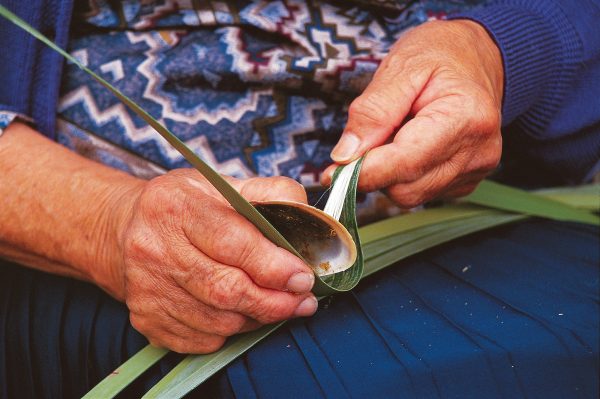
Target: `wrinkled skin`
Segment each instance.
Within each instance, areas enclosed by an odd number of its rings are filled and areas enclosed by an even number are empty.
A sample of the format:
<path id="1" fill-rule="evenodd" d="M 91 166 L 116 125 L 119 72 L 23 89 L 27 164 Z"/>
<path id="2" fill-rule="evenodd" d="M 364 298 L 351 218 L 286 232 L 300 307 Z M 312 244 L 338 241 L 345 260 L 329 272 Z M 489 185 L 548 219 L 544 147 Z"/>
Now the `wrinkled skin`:
<path id="1" fill-rule="evenodd" d="M 173 171 L 148 182 L 85 159 L 37 133 L 26 124 L 12 123 L 0 139 L 0 197 L 3 201 L 0 223 L 0 255 L 31 267 L 92 282 L 129 306 L 132 325 L 154 344 L 184 353 L 207 353 L 221 348 L 227 336 L 291 317 L 312 315 L 318 305 L 310 290 L 315 280 L 309 267 L 293 255 L 269 242 L 245 219 L 234 211 L 199 173 L 190 169 Z M 362 170 L 359 186 L 362 190 L 385 189 L 399 205 L 410 207 L 440 195 L 461 195 L 469 192 L 498 162 L 501 148 L 500 109 L 502 90 L 502 65 L 498 50 L 483 28 L 470 21 L 429 22 L 405 34 L 393 47 L 364 93 L 351 104 L 347 127 L 332 156 L 337 163 L 346 163 L 370 149 Z M 306 202 L 306 195 L 300 184 L 285 178 L 229 180 L 249 200 L 293 200 Z"/>
<path id="2" fill-rule="evenodd" d="M 315 313 L 317 302 L 310 290 L 314 282 L 312 271 L 298 258 L 271 243 L 249 222 L 235 211 L 211 185 L 196 171 L 182 168 L 152 180 L 127 195 L 133 198 L 133 208 L 123 226 L 121 254 L 123 281 L 121 292 L 129 308 L 132 325 L 149 339 L 152 344 L 167 347 L 180 353 L 207 353 L 219 349 L 228 336 L 255 328 L 263 324 L 299 316 L 307 316 Z M 228 180 L 247 200 L 292 200 L 306 203 L 306 194 L 302 187 L 293 180 L 284 178 L 258 178 L 241 181 L 234 179 Z"/>
<path id="3" fill-rule="evenodd" d="M 339 142 L 332 152 L 332 158 L 337 163 L 347 163 L 369 151 L 363 165 L 358 188 L 363 191 L 383 190 L 401 207 L 413 207 L 437 197 L 455 197 L 465 195 L 473 191 L 477 184 L 497 166 L 501 155 L 500 115 L 503 86 L 503 66 L 498 48 L 483 27 L 470 20 L 428 22 L 405 33 L 397 42 L 382 62 L 367 88 L 351 103 L 347 125 Z M 334 165 L 325 172 L 322 181 L 325 185 L 330 183 Z"/>

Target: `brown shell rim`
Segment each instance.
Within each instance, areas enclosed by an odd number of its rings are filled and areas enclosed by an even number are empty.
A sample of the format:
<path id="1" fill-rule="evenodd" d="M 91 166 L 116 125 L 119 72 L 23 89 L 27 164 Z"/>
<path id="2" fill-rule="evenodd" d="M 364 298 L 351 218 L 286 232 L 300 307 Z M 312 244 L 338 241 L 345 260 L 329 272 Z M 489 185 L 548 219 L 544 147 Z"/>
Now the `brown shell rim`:
<path id="1" fill-rule="evenodd" d="M 351 235 L 345 227 L 337 220 L 328 214 L 317 208 L 301 202 L 280 200 L 273 200 L 269 201 L 251 201 L 251 204 L 278 205 L 286 205 L 296 207 L 316 216 L 327 223 L 332 229 L 336 231 L 345 244 L 350 247 L 351 262 L 343 270 L 350 268 L 356 261 L 357 257 L 357 250 L 356 245 Z"/>

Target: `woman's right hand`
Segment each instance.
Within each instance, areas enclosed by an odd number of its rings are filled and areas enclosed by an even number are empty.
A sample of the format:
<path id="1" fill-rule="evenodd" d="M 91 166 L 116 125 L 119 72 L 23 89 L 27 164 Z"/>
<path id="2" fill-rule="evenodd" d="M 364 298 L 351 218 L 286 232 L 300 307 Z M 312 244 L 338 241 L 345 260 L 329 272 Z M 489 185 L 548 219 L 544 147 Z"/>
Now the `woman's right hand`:
<path id="1" fill-rule="evenodd" d="M 317 310 L 317 300 L 310 291 L 315 280 L 310 268 L 294 255 L 270 242 L 247 220 L 235 211 L 215 189 L 196 171 L 189 169 L 179 169 L 156 178 L 122 194 L 121 210 L 112 214 L 121 215 L 119 245 L 112 263 L 119 265 L 111 274 L 112 281 L 104 283 L 114 295 L 125 301 L 130 311 L 131 324 L 154 345 L 165 347 L 180 353 L 205 353 L 215 351 L 223 345 L 227 336 L 256 328 L 261 325 L 295 317 L 312 315 Z M 306 195 L 302 187 L 293 180 L 284 178 L 257 178 L 245 180 L 228 179 L 244 197 L 252 201 L 274 199 L 306 202 Z"/>

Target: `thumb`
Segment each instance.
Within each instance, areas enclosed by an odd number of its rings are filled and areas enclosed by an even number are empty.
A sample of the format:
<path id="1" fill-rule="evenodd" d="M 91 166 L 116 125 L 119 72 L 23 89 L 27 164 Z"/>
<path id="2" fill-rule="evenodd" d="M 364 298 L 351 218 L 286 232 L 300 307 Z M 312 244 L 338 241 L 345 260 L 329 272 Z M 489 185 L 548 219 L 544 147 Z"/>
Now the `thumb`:
<path id="1" fill-rule="evenodd" d="M 348 121 L 341 137 L 331 154 L 332 159 L 337 163 L 347 163 L 359 157 L 372 148 L 380 145 L 387 141 L 390 136 L 396 132 L 409 113 L 415 100 L 430 76 L 420 71 L 411 75 L 410 70 L 404 71 L 398 60 L 399 55 L 390 53 L 379 67 L 372 80 L 363 93 L 352 102 L 349 108 Z"/>

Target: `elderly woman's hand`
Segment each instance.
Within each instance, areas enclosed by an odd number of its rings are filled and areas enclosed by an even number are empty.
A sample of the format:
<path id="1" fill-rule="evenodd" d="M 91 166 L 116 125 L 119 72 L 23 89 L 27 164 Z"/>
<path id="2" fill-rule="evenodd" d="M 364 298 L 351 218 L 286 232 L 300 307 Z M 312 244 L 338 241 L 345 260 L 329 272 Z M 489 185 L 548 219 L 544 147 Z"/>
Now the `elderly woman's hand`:
<path id="1" fill-rule="evenodd" d="M 311 269 L 298 258 L 270 242 L 248 221 L 234 210 L 212 186 L 196 171 L 180 169 L 149 181 L 133 194 L 135 198 L 133 207 L 123 225 L 120 255 L 122 259 L 122 286 L 118 290 L 129 308 L 132 325 L 149 339 L 152 344 L 167 347 L 181 353 L 204 353 L 214 351 L 223 345 L 225 337 L 269 323 L 293 317 L 311 315 L 316 311 L 317 301 L 310 291 L 315 280 Z M 257 178 L 243 181 L 230 179 L 231 183 L 249 200 L 283 199 L 306 202 L 306 195 L 302 187 L 293 180 L 284 178 Z"/>
<path id="2" fill-rule="evenodd" d="M 503 85 L 503 67 L 499 50 L 484 28 L 471 20 L 429 22 L 409 31 L 401 37 L 381 64 L 367 88 L 350 106 L 348 123 L 339 142 L 332 152 L 332 159 L 338 163 L 346 163 L 370 150 L 364 162 L 358 188 L 365 191 L 385 189 L 388 195 L 401 206 L 412 207 L 439 196 L 461 196 L 470 193 L 483 178 L 497 166 L 501 153 L 500 116 Z M 329 168 L 324 175 L 323 182 L 329 184 L 333 169 Z"/>
<path id="3" fill-rule="evenodd" d="M 310 291 L 315 280 L 311 269 L 298 258 L 268 241 L 252 224 L 236 212 L 196 170 L 183 169 L 146 181 L 86 159 L 41 135 L 28 126 L 17 122 L 10 125 L 0 140 L 0 196 L 3 207 L 0 213 L 0 256 L 47 272 L 74 277 L 94 283 L 118 299 L 127 302 L 132 324 L 154 344 L 180 352 L 205 353 L 218 349 L 231 334 L 292 317 L 312 315 L 318 304 Z M 297 182 L 286 178 L 258 178 L 245 180 L 228 179 L 249 200 L 292 200 L 306 202 L 306 192 Z"/>

